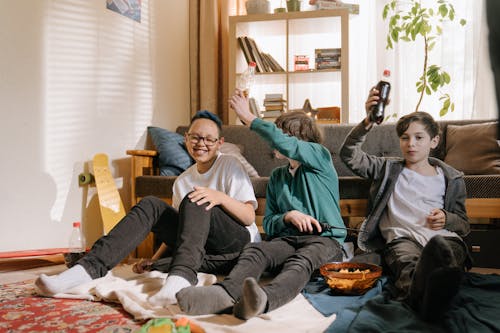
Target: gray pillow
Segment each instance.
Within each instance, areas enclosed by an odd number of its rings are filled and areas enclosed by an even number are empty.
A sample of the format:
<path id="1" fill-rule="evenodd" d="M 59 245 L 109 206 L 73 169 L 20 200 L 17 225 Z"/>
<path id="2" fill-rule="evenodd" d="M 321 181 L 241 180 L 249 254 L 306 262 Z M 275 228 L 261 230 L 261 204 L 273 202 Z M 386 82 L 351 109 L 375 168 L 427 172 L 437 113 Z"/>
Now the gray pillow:
<path id="1" fill-rule="evenodd" d="M 177 133 L 166 130 L 166 129 L 151 126 L 147 128 L 154 145 L 159 155 L 159 163 L 160 175 L 167 176 L 177 176 L 194 163 L 194 161 L 187 152 L 184 142 L 184 137 Z"/>

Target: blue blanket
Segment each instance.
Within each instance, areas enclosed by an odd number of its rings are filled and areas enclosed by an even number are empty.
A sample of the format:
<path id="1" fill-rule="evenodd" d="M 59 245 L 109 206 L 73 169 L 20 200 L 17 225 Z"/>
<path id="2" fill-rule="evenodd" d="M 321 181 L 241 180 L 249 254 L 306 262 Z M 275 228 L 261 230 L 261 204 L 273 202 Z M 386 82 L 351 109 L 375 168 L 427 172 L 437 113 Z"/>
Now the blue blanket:
<path id="1" fill-rule="evenodd" d="M 500 275 L 492 274 L 486 275 L 474 273 L 466 273 L 459 292 L 454 299 L 451 307 L 439 325 L 434 325 L 420 320 L 416 315 L 406 304 L 390 299 L 387 289 L 390 285 L 385 277 L 379 279 L 374 287 L 362 296 L 337 296 L 332 293 L 322 278 L 318 278 L 310 282 L 303 291 L 303 296 L 320 312 L 326 316 L 336 313 L 338 317 L 325 332 L 464 332 L 484 333 L 489 332 L 500 332 Z"/>

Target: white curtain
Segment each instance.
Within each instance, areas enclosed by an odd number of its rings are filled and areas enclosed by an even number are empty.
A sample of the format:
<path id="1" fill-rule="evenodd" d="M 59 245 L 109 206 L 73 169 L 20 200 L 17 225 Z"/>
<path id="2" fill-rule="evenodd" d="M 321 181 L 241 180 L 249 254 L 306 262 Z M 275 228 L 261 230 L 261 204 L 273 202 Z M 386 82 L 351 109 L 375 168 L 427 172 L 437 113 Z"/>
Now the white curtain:
<path id="1" fill-rule="evenodd" d="M 450 0 L 456 10 L 456 18 L 452 23 L 444 26 L 442 37 L 430 55 L 429 63 L 442 66 L 451 76 L 451 84 L 442 90 L 450 94 L 455 105 L 455 110 L 442 117 L 438 116 L 441 104 L 438 98 L 441 94 L 425 95 L 419 109 L 430 113 L 437 119 L 449 120 L 460 119 L 495 119 L 497 115 L 493 78 L 489 60 L 484 0 L 476 1 Z M 418 40 L 414 43 L 398 42 L 392 50 L 386 50 L 386 38 L 388 23 L 382 19 L 382 8 L 389 0 L 362 1 L 358 0 L 350 0 L 345 2 L 360 4 L 360 15 L 351 15 L 350 22 L 350 122 L 358 122 L 365 116 L 364 103 L 369 89 L 378 82 L 384 69 L 391 69 L 391 103 L 387 112 L 401 115 L 414 111 L 418 100 L 415 84 L 422 73 L 423 59 L 423 40 Z M 436 0 L 422 0 L 422 5 L 435 4 Z M 463 28 L 459 23 L 460 18 L 466 19 L 467 23 Z"/>

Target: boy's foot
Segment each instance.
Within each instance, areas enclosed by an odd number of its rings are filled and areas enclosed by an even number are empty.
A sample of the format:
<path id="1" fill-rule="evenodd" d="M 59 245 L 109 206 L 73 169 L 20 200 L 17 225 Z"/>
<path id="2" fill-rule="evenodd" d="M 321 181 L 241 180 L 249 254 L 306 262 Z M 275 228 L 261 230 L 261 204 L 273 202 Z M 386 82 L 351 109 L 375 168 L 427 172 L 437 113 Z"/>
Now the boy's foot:
<path id="1" fill-rule="evenodd" d="M 445 309 L 441 307 L 442 311 L 446 311 L 451 299 L 456 293 L 461 280 L 462 274 L 461 270 L 458 266 L 455 257 L 451 248 L 442 236 L 437 235 L 431 238 L 423 250 L 416 267 L 415 272 L 409 293 L 409 300 L 410 306 L 424 317 L 433 317 L 429 313 L 433 307 L 431 303 L 446 305 Z M 435 288 L 442 288 L 440 292 Z M 436 299 L 443 296 L 441 300 Z M 445 281 L 449 278 L 452 280 Z"/>
<path id="2" fill-rule="evenodd" d="M 453 298 L 458 292 L 463 275 L 463 270 L 455 267 L 453 268 L 439 268 L 433 271 L 427 278 L 427 286 L 421 303 L 420 312 L 422 319 L 431 322 L 435 322 L 443 318 L 444 315 L 450 307 Z"/>
<path id="3" fill-rule="evenodd" d="M 199 287 L 191 287 L 185 288 L 177 293 L 176 297 L 179 306 L 182 311 L 189 315 L 215 314 L 222 313 L 230 313 L 234 304 L 234 299 L 228 294 L 224 288 L 219 285 L 209 285 L 211 286 Z"/>
<path id="4" fill-rule="evenodd" d="M 148 300 L 152 305 L 159 306 L 165 306 L 175 304 L 178 302 L 175 296 L 179 291 L 183 289 L 191 286 L 191 283 L 183 277 L 175 275 L 170 275 L 166 277 L 165 283 L 159 291 L 155 295 L 151 296 Z"/>
<path id="5" fill-rule="evenodd" d="M 56 294 L 62 293 L 73 288 L 77 286 L 91 281 L 92 279 L 85 269 L 80 265 L 75 265 L 69 269 L 57 275 L 49 276 L 42 274 L 36 279 L 35 284 L 40 294 L 46 296 L 53 296 Z"/>
<path id="6" fill-rule="evenodd" d="M 242 297 L 235 305 L 233 310 L 233 314 L 238 318 L 246 320 L 264 313 L 267 305 L 267 295 L 254 278 L 250 277 L 244 280 Z"/>

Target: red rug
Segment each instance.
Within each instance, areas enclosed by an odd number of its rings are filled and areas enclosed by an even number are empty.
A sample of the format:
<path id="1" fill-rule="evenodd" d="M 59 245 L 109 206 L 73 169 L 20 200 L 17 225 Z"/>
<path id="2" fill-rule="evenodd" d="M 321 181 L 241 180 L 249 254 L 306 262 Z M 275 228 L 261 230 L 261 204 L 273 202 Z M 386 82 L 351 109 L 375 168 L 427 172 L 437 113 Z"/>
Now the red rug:
<path id="1" fill-rule="evenodd" d="M 132 332 L 140 328 L 145 322 L 135 321 L 128 313 L 123 310 L 120 304 L 66 299 L 47 298 L 36 295 L 34 284 L 32 280 L 17 283 L 0 285 L 0 332 L 99 332 L 111 332 L 115 333 Z"/>

